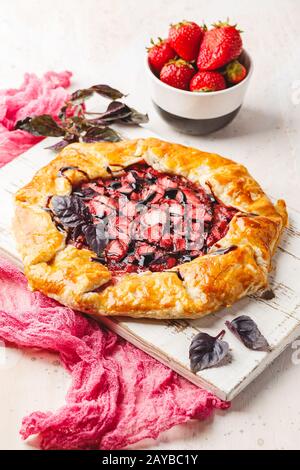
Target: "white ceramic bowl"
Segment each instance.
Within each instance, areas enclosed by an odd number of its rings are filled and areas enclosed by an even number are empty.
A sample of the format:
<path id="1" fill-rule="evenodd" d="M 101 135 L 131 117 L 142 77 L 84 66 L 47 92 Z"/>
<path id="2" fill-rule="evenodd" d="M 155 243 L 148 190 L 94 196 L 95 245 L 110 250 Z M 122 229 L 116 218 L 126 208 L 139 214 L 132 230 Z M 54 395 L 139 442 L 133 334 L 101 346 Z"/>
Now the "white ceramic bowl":
<path id="1" fill-rule="evenodd" d="M 182 132 L 201 135 L 207 134 L 223 127 L 229 123 L 236 116 L 242 105 L 247 88 L 252 74 L 253 68 L 252 61 L 248 53 L 244 50 L 239 59 L 247 68 L 247 75 L 245 79 L 238 84 L 224 90 L 206 93 L 199 93 L 182 90 L 172 87 L 159 80 L 152 71 L 146 58 L 145 65 L 150 91 L 151 97 L 159 112 L 173 127 Z"/>

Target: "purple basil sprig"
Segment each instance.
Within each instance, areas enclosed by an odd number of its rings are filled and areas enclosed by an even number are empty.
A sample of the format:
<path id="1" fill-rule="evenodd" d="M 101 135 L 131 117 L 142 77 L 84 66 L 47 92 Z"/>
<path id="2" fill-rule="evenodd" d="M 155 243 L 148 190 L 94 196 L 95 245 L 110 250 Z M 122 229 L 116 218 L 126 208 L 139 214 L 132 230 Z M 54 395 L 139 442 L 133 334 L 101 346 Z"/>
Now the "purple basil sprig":
<path id="1" fill-rule="evenodd" d="M 45 114 L 38 116 L 30 116 L 16 123 L 15 129 L 20 129 L 30 133 L 36 136 L 53 137 L 62 137 L 62 139 L 48 148 L 58 152 L 71 143 L 78 142 L 98 142 L 102 141 L 115 142 L 122 140 L 120 134 L 109 126 L 115 123 L 130 125 L 138 125 L 148 122 L 148 115 L 141 113 L 122 102 L 117 100 L 126 96 L 121 92 L 107 85 L 95 85 L 88 88 L 75 91 L 69 100 L 62 108 L 59 114 L 59 121 L 56 121 L 52 116 Z M 112 100 L 104 112 L 95 112 L 91 113 L 86 111 L 84 103 L 86 99 L 90 98 L 93 94 L 97 94 Z"/>

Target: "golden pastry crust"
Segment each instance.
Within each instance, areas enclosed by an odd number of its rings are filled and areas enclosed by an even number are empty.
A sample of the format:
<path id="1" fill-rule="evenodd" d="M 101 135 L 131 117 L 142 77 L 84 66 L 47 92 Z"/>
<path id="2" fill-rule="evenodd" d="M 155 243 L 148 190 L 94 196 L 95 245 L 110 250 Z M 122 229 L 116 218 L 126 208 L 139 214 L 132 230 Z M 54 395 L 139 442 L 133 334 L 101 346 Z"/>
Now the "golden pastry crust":
<path id="1" fill-rule="evenodd" d="M 230 305 L 242 297 L 267 286 L 271 260 L 283 229 L 287 222 L 285 203 L 281 200 L 274 206 L 257 183 L 249 174 L 245 167 L 218 155 L 152 138 L 115 143 L 72 144 L 67 147 L 51 162 L 37 173 L 29 184 L 17 192 L 15 197 L 16 209 L 13 226 L 16 239 L 31 289 L 38 290 L 68 306 L 96 316 L 115 315 L 155 318 L 196 318 Z M 66 243 L 66 235 L 58 230 L 49 213 L 43 209 L 51 195 L 66 195 L 71 193 L 73 184 L 78 184 L 89 179 L 109 178 L 111 173 L 143 160 L 158 170 L 183 176 L 205 188 L 210 188 L 220 201 L 239 210 L 230 223 L 228 233 L 203 256 L 164 272 L 149 272 L 126 274 L 114 285 L 108 283 L 112 276 L 105 266 L 90 259 L 96 254 L 87 249 L 78 249 Z M 234 244 L 237 248 L 220 255 L 217 250 L 229 248 Z M 59 170 L 63 167 L 78 167 L 64 171 L 64 177 L 59 176 Z"/>

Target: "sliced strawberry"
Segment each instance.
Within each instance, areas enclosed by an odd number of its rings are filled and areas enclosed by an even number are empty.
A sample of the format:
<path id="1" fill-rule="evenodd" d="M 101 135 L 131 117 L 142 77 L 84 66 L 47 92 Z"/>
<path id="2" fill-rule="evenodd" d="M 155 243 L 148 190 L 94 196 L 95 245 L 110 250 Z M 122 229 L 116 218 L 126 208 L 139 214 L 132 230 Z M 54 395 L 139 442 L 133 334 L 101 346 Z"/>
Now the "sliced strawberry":
<path id="1" fill-rule="evenodd" d="M 125 198 L 120 202 L 120 210 L 122 214 L 123 215 L 131 219 L 137 216 L 137 204 L 134 202 Z"/>
<path id="2" fill-rule="evenodd" d="M 106 257 L 114 261 L 119 261 L 125 257 L 127 253 L 128 247 L 128 245 L 122 241 L 118 240 L 112 240 L 108 245 L 106 249 Z"/>
<path id="3" fill-rule="evenodd" d="M 144 239 L 154 244 L 159 244 L 163 234 L 163 227 L 160 225 L 158 224 L 147 228 L 143 231 L 144 237 Z"/>
<path id="4" fill-rule="evenodd" d="M 165 191 L 169 190 L 167 189 L 177 188 L 178 186 L 177 182 L 173 180 L 172 179 L 171 177 L 166 175 L 166 176 L 161 177 L 159 180 L 159 186 Z"/>
<path id="5" fill-rule="evenodd" d="M 197 193 L 192 190 L 188 188 L 183 188 L 182 191 L 184 194 L 186 202 L 186 204 L 191 205 L 197 206 L 199 203 L 200 202 Z"/>
<path id="6" fill-rule="evenodd" d="M 169 214 L 174 216 L 178 216 L 182 217 L 184 214 L 185 210 L 184 205 L 180 204 L 176 201 L 169 201 L 171 200 L 167 201 L 166 200 L 165 204 L 167 203 L 169 211 Z"/>
<path id="7" fill-rule="evenodd" d="M 135 252 L 136 256 L 139 256 L 153 254 L 155 253 L 155 247 L 146 243 L 144 243 L 139 242 L 136 246 L 136 250 Z"/>
<path id="8" fill-rule="evenodd" d="M 130 171 L 129 171 L 127 175 L 127 182 L 133 185 L 136 184 L 136 178 L 134 174 L 134 172 Z"/>
<path id="9" fill-rule="evenodd" d="M 94 224 L 99 224 L 99 217 L 101 218 L 108 242 L 102 254 L 109 269 L 119 275 L 143 270 L 160 271 L 171 268 L 178 264 L 187 262 L 202 254 L 227 233 L 229 222 L 237 211 L 223 205 L 197 185 L 180 176 L 161 173 L 143 163 L 128 168 L 119 177 L 94 181 L 77 188 L 74 192 L 90 210 Z M 70 234 L 70 238 L 78 249 L 85 246 L 86 238 L 82 236 L 82 228 L 79 224 Z"/>
<path id="10" fill-rule="evenodd" d="M 164 194 L 164 189 L 159 186 L 159 185 L 155 184 L 144 188 L 138 198 L 140 204 L 146 205 L 151 204 L 153 204 L 152 205 L 157 203 L 163 198 Z"/>
<path id="11" fill-rule="evenodd" d="M 181 251 L 185 251 L 186 247 L 186 241 L 184 237 L 176 238 L 174 237 L 173 239 L 174 251 L 180 252 Z"/>
<path id="12" fill-rule="evenodd" d="M 146 226 L 154 226 L 158 224 L 165 224 L 167 220 L 167 215 L 166 211 L 161 208 L 158 208 L 154 207 L 147 211 L 143 214 L 142 215 L 140 219 L 140 223 Z"/>

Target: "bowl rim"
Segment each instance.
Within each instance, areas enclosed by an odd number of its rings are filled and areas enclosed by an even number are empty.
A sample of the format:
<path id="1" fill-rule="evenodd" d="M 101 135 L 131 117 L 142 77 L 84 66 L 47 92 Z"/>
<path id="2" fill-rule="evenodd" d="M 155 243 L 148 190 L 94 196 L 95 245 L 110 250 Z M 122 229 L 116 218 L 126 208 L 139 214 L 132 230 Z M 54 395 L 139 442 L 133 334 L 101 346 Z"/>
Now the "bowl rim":
<path id="1" fill-rule="evenodd" d="M 148 57 L 146 54 L 145 63 L 145 67 L 150 77 L 156 82 L 163 87 L 169 90 L 173 90 L 175 92 L 188 96 L 203 97 L 220 96 L 221 94 L 232 93 L 236 89 L 245 85 L 249 81 L 251 76 L 253 72 L 253 62 L 251 56 L 245 48 L 241 54 L 245 53 L 246 54 L 250 64 L 247 75 L 242 81 L 235 85 L 231 87 L 221 90 L 210 92 L 209 93 L 193 92 L 189 90 L 184 90 L 177 88 L 171 86 L 161 81 L 153 72 L 149 64 Z"/>

